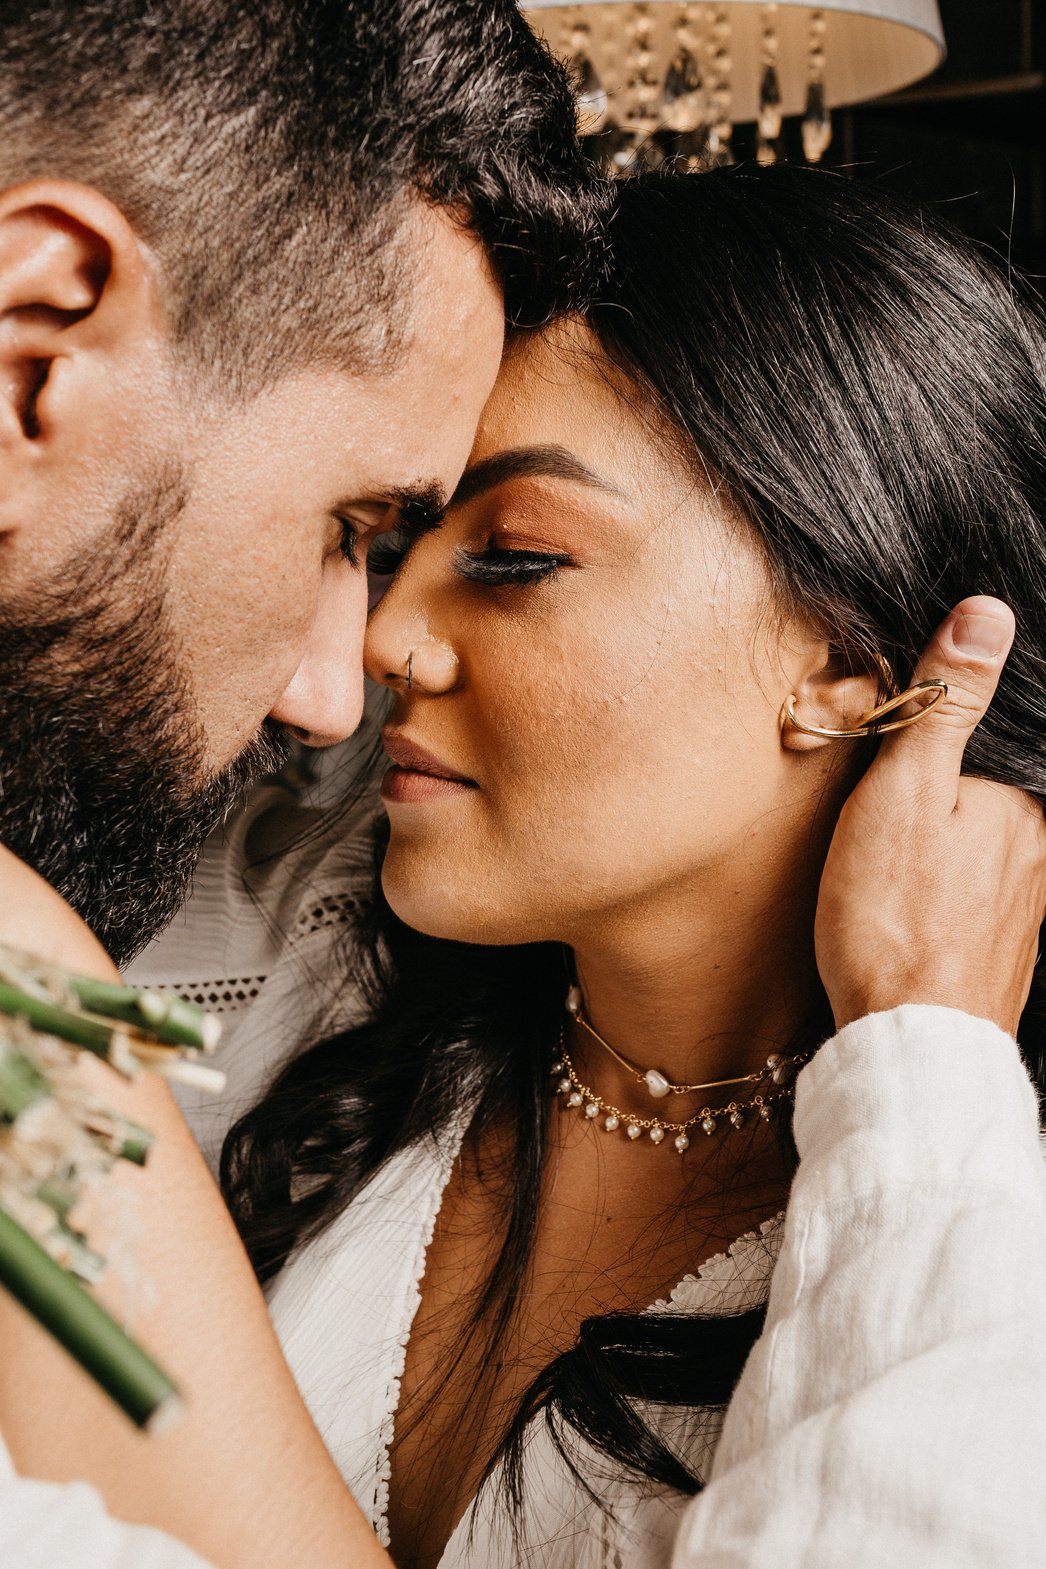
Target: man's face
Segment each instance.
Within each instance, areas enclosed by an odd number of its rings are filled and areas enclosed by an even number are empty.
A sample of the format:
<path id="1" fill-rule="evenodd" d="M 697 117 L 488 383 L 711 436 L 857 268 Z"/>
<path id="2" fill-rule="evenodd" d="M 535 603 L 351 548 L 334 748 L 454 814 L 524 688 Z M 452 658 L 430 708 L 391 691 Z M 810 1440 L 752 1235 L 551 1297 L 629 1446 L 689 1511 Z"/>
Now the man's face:
<path id="1" fill-rule="evenodd" d="M 420 207 L 410 221 L 409 243 L 417 273 L 405 351 L 392 371 L 363 375 L 325 368 L 297 370 L 245 403 L 188 388 L 172 351 L 143 312 L 137 355 L 124 322 L 91 338 L 72 322 L 69 354 L 56 354 L 34 404 L 28 457 L 8 427 L 0 433 L 0 463 L 13 454 L 0 504 L 0 700 L 6 732 L 0 743 L 0 838 L 65 893 L 119 958 L 128 956 L 168 918 L 183 890 L 200 842 L 248 774 L 271 763 L 272 749 L 258 743 L 265 720 L 321 745 L 351 734 L 361 716 L 366 538 L 393 519 L 400 498 L 453 492 L 501 358 L 502 301 L 479 244 L 443 213 Z M 0 342 L 10 361 L 19 343 L 17 322 Z M 346 558 L 345 545 L 358 532 L 359 565 Z"/>

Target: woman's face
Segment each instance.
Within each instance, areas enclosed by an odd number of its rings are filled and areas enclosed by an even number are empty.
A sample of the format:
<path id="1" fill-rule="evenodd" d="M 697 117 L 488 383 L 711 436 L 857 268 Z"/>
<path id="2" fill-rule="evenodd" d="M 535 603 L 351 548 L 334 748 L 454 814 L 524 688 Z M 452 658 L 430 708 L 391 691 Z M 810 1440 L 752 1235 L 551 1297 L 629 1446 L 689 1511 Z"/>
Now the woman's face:
<path id="1" fill-rule="evenodd" d="M 587 328 L 570 323 L 512 345 L 485 413 L 466 476 L 442 527 L 417 539 L 370 621 L 367 638 L 368 673 L 397 693 L 387 737 L 394 765 L 382 789 L 392 826 L 383 884 L 394 911 L 421 931 L 451 939 L 495 943 L 558 940 L 576 944 L 608 918 L 639 915 L 678 894 L 720 896 L 756 849 L 764 857 L 795 804 L 797 755 L 781 745 L 779 714 L 805 653 L 802 637 L 785 641 L 771 611 L 766 571 L 750 533 L 656 440 L 637 405 L 611 389 Z M 455 783 L 409 766 L 418 763 L 468 781 Z"/>

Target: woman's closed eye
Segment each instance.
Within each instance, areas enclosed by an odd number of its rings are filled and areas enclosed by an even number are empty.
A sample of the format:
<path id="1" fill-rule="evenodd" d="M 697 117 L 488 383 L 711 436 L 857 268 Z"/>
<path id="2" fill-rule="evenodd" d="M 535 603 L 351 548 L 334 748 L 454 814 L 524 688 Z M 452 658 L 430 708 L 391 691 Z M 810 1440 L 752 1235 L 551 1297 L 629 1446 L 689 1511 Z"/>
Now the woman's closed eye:
<path id="1" fill-rule="evenodd" d="M 454 569 L 457 575 L 471 582 L 496 586 L 519 587 L 537 584 L 552 579 L 562 568 L 576 565 L 573 559 L 568 553 L 509 548 L 498 544 L 492 538 L 482 550 L 476 551 L 458 547 L 454 556 Z"/>
<path id="2" fill-rule="evenodd" d="M 512 548 L 496 543 L 496 536 L 492 536 L 480 551 L 457 546 L 453 559 L 455 573 L 468 581 L 493 586 L 528 586 L 550 579 L 562 568 L 575 565 L 573 558 L 566 552 L 541 551 L 531 548 Z M 378 577 L 392 576 L 406 559 L 419 536 L 416 531 L 401 527 L 381 536 L 373 542 L 368 553 L 368 570 Z"/>
<path id="3" fill-rule="evenodd" d="M 368 605 L 371 611 L 379 604 L 396 574 L 417 542 L 423 535 L 434 531 L 441 526 L 443 520 L 401 518 L 395 526 L 379 535 L 369 543 L 366 562 L 369 588 Z"/>
<path id="4" fill-rule="evenodd" d="M 395 526 L 378 535 L 369 545 L 367 560 L 368 571 L 378 577 L 392 577 L 403 563 L 418 540 L 442 527 L 442 519 L 415 519 L 401 517 Z"/>

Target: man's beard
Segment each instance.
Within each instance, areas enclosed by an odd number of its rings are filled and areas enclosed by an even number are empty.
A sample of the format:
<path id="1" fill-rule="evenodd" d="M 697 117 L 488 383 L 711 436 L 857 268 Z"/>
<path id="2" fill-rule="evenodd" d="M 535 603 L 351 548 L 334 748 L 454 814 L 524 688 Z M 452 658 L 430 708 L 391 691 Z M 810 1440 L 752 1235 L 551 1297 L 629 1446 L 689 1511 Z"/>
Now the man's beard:
<path id="1" fill-rule="evenodd" d="M 71 904 L 119 964 L 125 964 L 171 919 L 187 892 L 200 847 L 252 780 L 280 765 L 284 750 L 275 730 L 266 726 L 220 774 L 207 773 L 205 744 L 192 694 L 164 608 L 162 551 L 167 529 L 185 505 L 182 476 L 163 470 L 125 499 L 101 548 L 13 605 L 0 603 L 0 842 L 30 865 Z"/>

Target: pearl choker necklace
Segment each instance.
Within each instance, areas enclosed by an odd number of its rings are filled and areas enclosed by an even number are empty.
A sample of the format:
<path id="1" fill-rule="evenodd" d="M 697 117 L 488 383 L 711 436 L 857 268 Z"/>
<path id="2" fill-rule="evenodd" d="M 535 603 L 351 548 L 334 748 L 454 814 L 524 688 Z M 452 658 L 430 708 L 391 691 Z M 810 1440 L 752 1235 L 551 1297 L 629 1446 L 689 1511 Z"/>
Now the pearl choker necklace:
<path id="1" fill-rule="evenodd" d="M 565 1045 L 565 1022 L 560 1031 L 558 1060 L 552 1065 L 552 1076 L 556 1079 L 555 1094 L 561 1097 L 564 1108 L 580 1110 L 590 1122 L 601 1116 L 604 1131 L 611 1133 L 621 1129 L 630 1141 L 637 1141 L 645 1130 L 653 1144 L 663 1143 L 666 1133 L 674 1133 L 673 1145 L 681 1156 L 690 1145 L 689 1129 L 699 1125 L 707 1137 L 715 1133 L 723 1117 L 734 1130 L 744 1126 L 746 1112 L 755 1112 L 762 1121 L 770 1121 L 775 1104 L 791 1097 L 794 1092 L 794 1075 L 813 1053 L 807 1051 L 787 1058 L 775 1053 L 769 1055 L 763 1068 L 746 1076 L 694 1085 L 675 1085 L 658 1069 L 643 1069 L 617 1053 L 583 1016 L 581 990 L 574 984 L 568 991 L 566 1002 L 567 1013 L 582 1027 L 657 1100 L 671 1094 L 689 1094 L 734 1084 L 767 1084 L 745 1100 L 732 1100 L 722 1106 L 705 1105 L 691 1117 L 681 1121 L 632 1115 L 611 1104 L 580 1081 Z"/>

